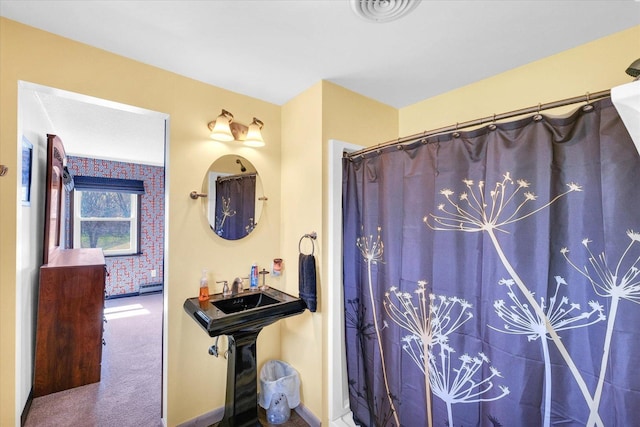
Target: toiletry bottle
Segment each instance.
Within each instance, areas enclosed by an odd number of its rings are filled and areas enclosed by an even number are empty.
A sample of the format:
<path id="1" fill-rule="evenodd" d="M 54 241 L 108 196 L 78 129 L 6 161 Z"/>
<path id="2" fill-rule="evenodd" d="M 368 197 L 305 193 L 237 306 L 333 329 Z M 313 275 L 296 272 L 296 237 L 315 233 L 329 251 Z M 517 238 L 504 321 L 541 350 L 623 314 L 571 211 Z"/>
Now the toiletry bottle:
<path id="1" fill-rule="evenodd" d="M 250 291 L 254 291 L 258 289 L 258 267 L 256 263 L 253 263 L 251 267 L 250 280 Z"/>
<path id="2" fill-rule="evenodd" d="M 202 276 L 200 280 L 199 297 L 198 296 L 199 301 L 208 301 L 209 299 L 208 275 L 208 270 L 204 269 L 202 271 Z"/>

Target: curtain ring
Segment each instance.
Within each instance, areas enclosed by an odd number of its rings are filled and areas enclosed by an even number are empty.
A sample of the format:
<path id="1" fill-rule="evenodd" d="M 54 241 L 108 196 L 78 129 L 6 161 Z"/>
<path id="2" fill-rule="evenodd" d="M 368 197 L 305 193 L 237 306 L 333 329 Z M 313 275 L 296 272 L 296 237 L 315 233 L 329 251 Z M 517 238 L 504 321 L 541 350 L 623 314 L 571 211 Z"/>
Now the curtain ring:
<path id="1" fill-rule="evenodd" d="M 497 127 L 495 123 L 496 119 L 496 115 L 494 112 L 492 118 L 492 122 L 488 127 L 488 129 L 492 131 L 496 129 Z"/>
<path id="2" fill-rule="evenodd" d="M 460 136 L 460 132 L 459 134 L 458 129 L 459 123 L 457 122 L 456 121 L 455 130 L 452 134 L 453 139 L 454 138 L 459 138 Z"/>
<path id="3" fill-rule="evenodd" d="M 542 115 L 540 114 L 541 110 L 541 103 L 538 103 L 538 106 L 537 113 L 533 118 L 534 121 L 537 122 L 541 121 L 542 119 Z"/>
<path id="4" fill-rule="evenodd" d="M 591 111 L 593 109 L 593 105 L 590 102 L 590 94 L 587 90 L 586 95 L 586 100 L 587 104 L 582 107 L 582 110 L 585 112 Z"/>

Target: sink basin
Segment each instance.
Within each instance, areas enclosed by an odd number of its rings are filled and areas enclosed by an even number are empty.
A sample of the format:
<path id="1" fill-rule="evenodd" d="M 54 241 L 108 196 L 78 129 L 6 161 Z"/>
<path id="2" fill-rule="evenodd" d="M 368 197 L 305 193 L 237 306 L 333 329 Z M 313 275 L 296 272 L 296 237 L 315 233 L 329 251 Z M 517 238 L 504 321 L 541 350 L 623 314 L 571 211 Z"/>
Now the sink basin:
<path id="1" fill-rule="evenodd" d="M 236 313 L 240 311 L 248 310 L 278 303 L 279 301 L 261 292 L 257 293 L 242 294 L 238 296 L 220 300 L 214 300 L 212 304 L 224 313 L 229 314 Z"/>
<path id="2" fill-rule="evenodd" d="M 212 337 L 220 335 L 231 335 L 240 331 L 256 331 L 280 319 L 301 313 L 306 309 L 306 305 L 301 299 L 275 289 L 270 288 L 265 290 L 247 291 L 232 297 L 224 297 L 220 294 L 214 294 L 208 302 L 200 303 L 197 297 L 187 299 L 184 304 L 185 311 Z"/>

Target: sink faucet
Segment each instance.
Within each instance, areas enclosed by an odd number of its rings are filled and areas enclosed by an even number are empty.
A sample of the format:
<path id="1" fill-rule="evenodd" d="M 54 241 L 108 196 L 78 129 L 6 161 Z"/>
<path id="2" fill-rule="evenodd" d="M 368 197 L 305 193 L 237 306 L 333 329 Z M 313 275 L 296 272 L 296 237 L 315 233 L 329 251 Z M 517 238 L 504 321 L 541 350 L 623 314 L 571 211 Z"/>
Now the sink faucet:
<path id="1" fill-rule="evenodd" d="M 238 277 L 236 277 L 233 282 L 231 288 L 231 295 L 234 296 L 239 294 L 243 292 L 243 282 L 242 278 Z"/>

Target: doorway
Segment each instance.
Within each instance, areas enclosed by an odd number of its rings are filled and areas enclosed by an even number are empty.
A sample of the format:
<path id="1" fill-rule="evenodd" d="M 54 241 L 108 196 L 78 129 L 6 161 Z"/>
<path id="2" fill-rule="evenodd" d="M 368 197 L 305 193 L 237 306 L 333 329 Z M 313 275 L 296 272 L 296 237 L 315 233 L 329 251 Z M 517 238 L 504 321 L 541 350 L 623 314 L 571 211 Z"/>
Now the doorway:
<path id="1" fill-rule="evenodd" d="M 56 134 L 63 140 L 68 156 L 134 164 L 143 163 L 163 170 L 162 200 L 159 208 L 164 217 L 167 213 L 165 155 L 168 145 L 168 114 L 153 111 L 26 82 L 19 82 L 18 99 L 18 135 L 33 145 L 32 161 L 31 204 L 18 206 L 17 225 L 17 281 L 18 286 L 16 311 L 18 320 L 16 324 L 17 347 L 16 370 L 16 401 L 18 413 L 24 425 L 31 403 L 38 296 L 39 267 L 42 263 L 42 221 L 44 209 L 44 166 L 46 159 L 46 133 Z M 143 284 L 166 283 L 167 272 L 164 261 L 167 255 L 165 250 L 156 265 L 149 265 L 144 277 L 136 277 L 136 290 Z M 156 339 L 160 342 L 154 356 L 160 359 L 161 368 L 157 375 L 163 379 L 164 362 L 163 345 L 167 337 L 162 318 Z M 162 312 L 166 292 L 155 295 L 147 295 L 158 302 L 154 307 Z M 161 241 L 157 243 L 161 249 L 166 248 L 167 226 L 164 220 Z M 161 389 L 158 394 L 165 399 L 163 380 L 158 379 Z M 160 422 L 162 402 L 158 402 L 157 418 Z M 138 322 L 143 318 L 132 316 L 128 321 Z M 105 355 L 109 351 L 103 351 L 103 372 L 105 363 Z M 110 325 L 106 323 L 105 336 Z M 108 305 L 123 305 L 110 302 Z M 140 398 L 146 398 L 142 392 Z"/>

